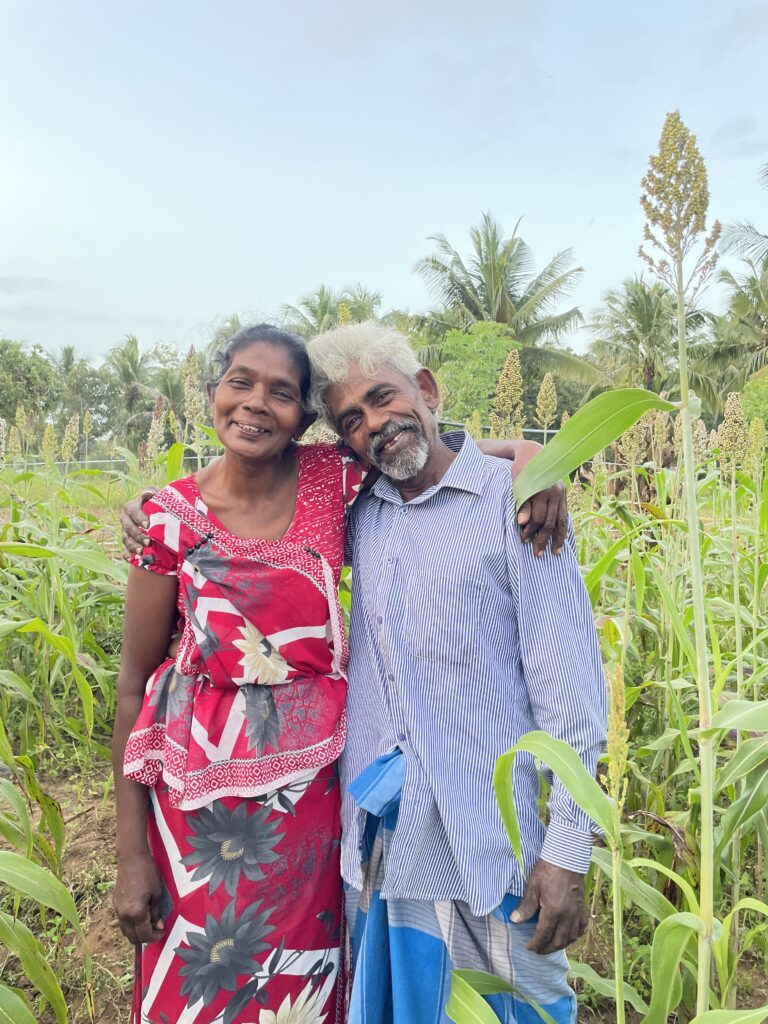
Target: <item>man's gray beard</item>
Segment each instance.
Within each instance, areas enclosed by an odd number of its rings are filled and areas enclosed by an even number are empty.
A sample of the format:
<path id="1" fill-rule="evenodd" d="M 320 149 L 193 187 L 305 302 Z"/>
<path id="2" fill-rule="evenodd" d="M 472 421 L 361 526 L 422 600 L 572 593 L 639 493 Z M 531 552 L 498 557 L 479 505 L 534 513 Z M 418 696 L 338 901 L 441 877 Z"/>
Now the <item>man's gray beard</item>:
<path id="1" fill-rule="evenodd" d="M 397 423 L 397 429 L 406 428 L 412 435 L 413 441 L 407 448 L 400 452 L 391 460 L 385 460 L 369 450 L 368 455 L 369 461 L 384 474 L 394 480 L 399 481 L 407 480 L 417 475 L 425 466 L 429 456 L 429 444 L 425 435 L 419 427 Z M 381 439 L 377 439 L 377 443 L 381 443 Z"/>

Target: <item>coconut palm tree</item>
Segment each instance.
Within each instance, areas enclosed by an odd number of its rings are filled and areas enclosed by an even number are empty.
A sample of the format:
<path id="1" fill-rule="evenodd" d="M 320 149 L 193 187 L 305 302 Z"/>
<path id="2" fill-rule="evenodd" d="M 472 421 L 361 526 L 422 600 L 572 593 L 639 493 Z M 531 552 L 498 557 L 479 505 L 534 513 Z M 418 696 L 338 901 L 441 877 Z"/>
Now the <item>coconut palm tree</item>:
<path id="1" fill-rule="evenodd" d="M 490 321 L 508 325 L 511 337 L 523 345 L 531 346 L 546 340 L 555 340 L 583 322 L 578 307 L 557 313 L 557 305 L 564 294 L 575 285 L 584 270 L 574 266 L 571 250 L 558 253 L 540 273 L 535 272 L 532 252 L 517 232 L 519 220 L 510 238 L 504 238 L 502 229 L 490 212 L 484 212 L 479 224 L 470 227 L 471 255 L 465 260 L 442 233 L 430 237 L 437 249 L 414 266 L 440 305 L 440 310 L 430 316 L 449 328 L 467 326 L 473 322 Z"/>
<path id="2" fill-rule="evenodd" d="M 723 248 L 727 251 L 733 251 L 751 261 L 753 265 L 761 269 L 768 268 L 768 235 L 758 231 L 753 223 L 746 221 L 726 226 L 723 235 Z M 768 189 L 768 162 L 760 168 L 759 177 L 764 188 Z"/>
<path id="3" fill-rule="evenodd" d="M 302 296 L 296 306 L 284 304 L 282 311 L 287 326 L 305 336 L 310 336 L 332 328 L 339 323 L 340 307 L 346 307 L 346 314 L 351 322 L 359 322 L 376 317 L 381 304 L 381 295 L 377 292 L 371 291 L 358 283 L 337 292 L 323 284 L 315 291 Z"/>
<path id="4" fill-rule="evenodd" d="M 605 293 L 602 306 L 594 312 L 590 325 L 597 336 L 590 345 L 590 354 L 606 371 L 617 386 L 641 386 L 649 390 L 658 392 L 667 386 L 675 368 L 677 316 L 676 298 L 668 288 L 659 281 L 648 285 L 642 279 L 624 280 L 621 290 L 612 289 Z"/>
<path id="5" fill-rule="evenodd" d="M 749 260 L 745 262 L 749 272 L 739 278 L 729 271 L 722 271 L 720 279 L 730 290 L 728 315 L 717 319 L 712 343 L 703 349 L 697 363 L 718 382 L 718 389 L 723 395 L 732 390 L 742 391 L 749 378 L 768 375 L 768 262 L 761 268 Z"/>
<path id="6" fill-rule="evenodd" d="M 445 357 L 440 338 L 450 330 L 467 330 L 473 323 L 494 322 L 504 325 L 511 341 L 521 346 L 521 360 L 527 372 L 542 375 L 546 370 L 594 384 L 601 376 L 600 370 L 586 360 L 555 346 L 561 337 L 582 324 L 583 319 L 578 306 L 558 312 L 558 305 L 564 294 L 574 286 L 584 271 L 574 265 L 571 250 L 558 253 L 539 274 L 535 271 L 532 252 L 517 232 L 519 220 L 510 238 L 505 238 L 501 227 L 490 212 L 484 212 L 479 223 L 470 228 L 471 253 L 465 260 L 442 233 L 430 237 L 437 250 L 417 262 L 414 268 L 422 277 L 440 306 L 416 323 L 417 342 L 424 342 L 418 353 L 425 365 L 437 369 Z"/>
<path id="7" fill-rule="evenodd" d="M 107 355 L 106 364 L 116 375 L 121 396 L 123 431 L 128 431 L 134 428 L 133 433 L 137 433 L 139 421 L 149 418 L 153 398 L 152 379 L 156 367 L 149 352 L 141 352 L 137 337 L 128 334 L 122 343 L 111 350 Z"/>

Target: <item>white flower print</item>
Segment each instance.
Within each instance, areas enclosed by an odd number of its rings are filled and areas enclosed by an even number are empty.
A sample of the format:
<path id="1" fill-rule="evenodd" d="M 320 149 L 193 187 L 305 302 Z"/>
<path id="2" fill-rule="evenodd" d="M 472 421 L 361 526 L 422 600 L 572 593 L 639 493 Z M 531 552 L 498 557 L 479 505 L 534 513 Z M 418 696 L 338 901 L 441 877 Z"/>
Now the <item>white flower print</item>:
<path id="1" fill-rule="evenodd" d="M 274 686 L 285 681 L 288 674 L 288 665 L 285 659 L 257 628 L 247 621 L 244 627 L 240 627 L 242 639 L 233 641 L 233 645 L 243 653 L 240 663 L 243 667 L 243 674 L 253 682 L 265 685 Z"/>
<path id="2" fill-rule="evenodd" d="M 322 998 L 319 990 L 313 994 L 311 982 L 300 994 L 291 1006 L 290 995 L 286 997 L 276 1012 L 269 1010 L 261 1010 L 259 1018 L 259 1024 L 324 1024 L 328 1013 L 321 1013 Z"/>

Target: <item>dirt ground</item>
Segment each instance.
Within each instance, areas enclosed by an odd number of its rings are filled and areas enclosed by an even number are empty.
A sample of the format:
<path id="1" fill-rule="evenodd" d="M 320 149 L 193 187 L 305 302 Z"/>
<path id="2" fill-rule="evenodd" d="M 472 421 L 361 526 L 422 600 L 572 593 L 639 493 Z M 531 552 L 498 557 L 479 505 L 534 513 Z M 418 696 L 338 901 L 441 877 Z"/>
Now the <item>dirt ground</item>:
<path id="1" fill-rule="evenodd" d="M 97 1024 L 128 1024 L 133 966 L 133 949 L 122 936 L 115 921 L 111 903 L 111 895 L 115 877 L 114 844 L 114 806 L 107 777 L 82 783 L 76 780 L 56 781 L 46 787 L 60 801 L 67 826 L 67 846 L 64 859 L 65 873 L 85 925 L 85 942 L 93 963 L 93 987 Z M 71 1009 L 73 1024 L 84 1024 L 87 1020 L 81 966 L 83 951 L 63 946 L 59 956 L 59 976 Z M 768 1002 L 768 979 L 763 965 L 755 963 L 744 972 L 739 1001 L 740 1008 L 757 1007 Z M 615 1013 L 612 1007 L 585 1005 L 580 1012 L 580 1024 L 615 1024 Z M 596 958 L 592 964 L 601 974 L 610 969 L 610 963 L 601 964 Z M 634 1024 L 640 1018 L 630 1012 L 627 1024 Z M 576 947 L 571 950 L 574 959 L 580 959 L 580 949 Z M 49 1024 L 49 1018 L 44 1015 L 39 1024 Z"/>

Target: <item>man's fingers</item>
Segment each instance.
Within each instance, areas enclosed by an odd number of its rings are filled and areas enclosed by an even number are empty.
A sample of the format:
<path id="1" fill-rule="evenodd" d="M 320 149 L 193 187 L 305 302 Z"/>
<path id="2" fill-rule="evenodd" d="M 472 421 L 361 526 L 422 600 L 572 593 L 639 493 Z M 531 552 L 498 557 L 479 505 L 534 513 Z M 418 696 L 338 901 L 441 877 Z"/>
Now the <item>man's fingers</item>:
<path id="1" fill-rule="evenodd" d="M 541 910 L 538 922 L 533 935 L 527 946 L 530 951 L 541 954 L 549 951 L 549 947 L 557 925 L 557 919 Z"/>
<path id="2" fill-rule="evenodd" d="M 512 913 L 510 918 L 513 923 L 521 923 L 530 920 L 539 909 L 538 888 L 529 884 L 526 888 L 523 896 L 518 905 Z"/>
<path id="3" fill-rule="evenodd" d="M 557 520 L 556 526 L 553 538 L 553 553 L 557 555 L 561 552 L 568 535 L 568 511 L 565 493 L 563 494 L 558 505 Z"/>
<path id="4" fill-rule="evenodd" d="M 549 500 L 547 506 L 543 524 L 538 529 L 534 543 L 534 552 L 537 557 L 541 557 L 545 552 L 547 545 L 555 530 L 557 518 L 557 505 L 553 500 Z"/>
<path id="5" fill-rule="evenodd" d="M 518 524 L 522 527 L 530 521 L 531 513 L 531 504 L 529 499 L 520 508 L 518 511 Z"/>

